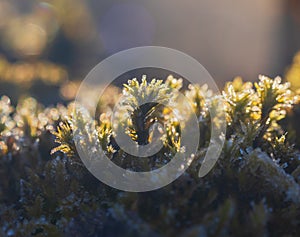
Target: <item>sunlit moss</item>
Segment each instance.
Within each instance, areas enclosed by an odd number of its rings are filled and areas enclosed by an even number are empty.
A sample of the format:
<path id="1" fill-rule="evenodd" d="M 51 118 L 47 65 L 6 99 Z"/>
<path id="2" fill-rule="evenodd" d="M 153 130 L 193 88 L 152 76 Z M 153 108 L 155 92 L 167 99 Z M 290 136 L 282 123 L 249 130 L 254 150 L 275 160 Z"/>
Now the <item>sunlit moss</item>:
<path id="1" fill-rule="evenodd" d="M 185 95 L 190 101 L 195 113 L 197 117 L 197 118 L 202 119 L 207 116 L 208 110 L 208 101 L 213 95 L 212 91 L 210 90 L 206 84 L 201 86 L 199 85 L 194 85 L 190 84 L 188 87 L 188 90 L 186 90 Z"/>
<path id="2" fill-rule="evenodd" d="M 218 123 L 218 118 L 210 118 L 210 112 L 216 114 L 220 105 L 215 95 L 202 85 L 189 86 L 188 90 L 183 90 L 181 81 L 169 76 L 167 81 L 153 80 L 149 82 L 144 77 L 142 81 L 132 80 L 125 84 L 121 101 L 126 107 L 125 112 L 129 114 L 122 122 L 122 126 L 129 127 L 133 139 L 137 144 L 141 141 L 140 132 L 148 128 L 144 123 L 160 122 L 164 124 L 164 129 L 160 128 L 164 145 L 163 149 L 149 161 L 144 159 L 142 164 L 131 162 L 132 157 L 118 147 L 114 138 L 114 130 L 109 111 L 105 107 L 113 107 L 117 100 L 104 101 L 95 120 L 87 122 L 88 117 L 83 110 L 74 115 L 74 107 L 72 103 L 67 107 L 61 105 L 45 108 L 32 98 L 23 99 L 15 108 L 7 97 L 0 99 L 0 120 L 3 125 L 0 135 L 0 175 L 1 183 L 0 196 L 2 212 L 0 223 L 3 227 L 0 232 L 5 237 L 9 232 L 25 236 L 40 233 L 47 235 L 60 236 L 76 232 L 86 236 L 87 231 L 92 231 L 90 236 L 105 235 L 118 236 L 115 231 L 116 227 L 124 226 L 122 236 L 142 235 L 147 236 L 217 236 L 235 233 L 242 236 L 265 235 L 286 235 L 295 236 L 300 230 L 299 212 L 300 208 L 300 164 L 299 153 L 290 142 L 287 132 L 278 123 L 293 106 L 298 101 L 288 84 L 283 83 L 278 79 L 260 77 L 258 84 L 245 83 L 239 78 L 226 85 L 222 95 L 225 100 L 227 131 L 225 144 L 218 162 L 208 175 L 200 179 L 197 174 L 207 147 L 202 142 L 189 168 L 184 174 L 171 184 L 159 190 L 146 193 L 119 192 L 94 179 L 82 164 L 75 147 L 77 141 L 89 152 L 98 152 L 94 147 L 85 147 L 87 142 L 98 145 L 115 163 L 133 168 L 158 168 L 170 161 L 175 153 L 184 151 L 180 146 L 181 127 L 170 109 L 151 104 L 141 110 L 140 104 L 154 99 L 164 103 L 177 99 L 178 93 L 183 93 L 190 101 L 199 120 L 201 137 L 205 142 L 209 141 L 209 132 L 211 123 Z M 151 128 L 147 141 L 152 141 Z M 144 117 L 134 111 L 143 111 Z"/>
<path id="3" fill-rule="evenodd" d="M 164 139 L 163 137 L 165 145 L 170 148 L 172 153 L 175 154 L 180 151 L 181 145 L 180 141 L 181 129 L 179 121 L 176 120 L 176 119 L 172 119 L 167 123 L 166 128 L 166 133 Z"/>
<path id="4" fill-rule="evenodd" d="M 61 122 L 59 126 L 57 127 L 57 131 L 54 131 L 53 133 L 56 137 L 55 142 L 59 144 L 59 146 L 58 146 L 51 151 L 52 154 L 58 151 L 60 151 L 68 155 L 69 156 L 73 156 L 75 153 L 75 145 L 73 139 L 73 132 L 70 125 L 66 122 L 65 123 Z"/>
<path id="5" fill-rule="evenodd" d="M 108 116 L 104 113 L 100 115 L 100 122 L 98 127 L 97 128 L 98 136 L 101 147 L 108 153 L 115 153 L 116 151 L 112 145 L 111 144 L 112 129 L 112 125 L 110 120 Z"/>
<path id="6" fill-rule="evenodd" d="M 141 84 L 137 79 L 129 80 L 128 84 L 124 84 L 122 105 L 125 106 L 129 114 L 130 125 L 128 128 L 128 133 L 131 138 L 136 141 L 140 144 L 145 144 L 149 143 L 149 130 L 151 126 L 158 120 L 165 119 L 163 118 L 162 109 L 168 105 L 176 96 L 176 89 L 170 84 L 166 84 L 161 80 L 152 79 L 151 82 L 148 83 L 145 75 L 142 79 Z"/>
<path id="7" fill-rule="evenodd" d="M 225 87 L 223 94 L 226 102 L 226 107 L 227 119 L 229 126 L 239 126 L 240 122 L 246 123 L 254 123 L 260 118 L 259 114 L 260 112 L 259 107 L 259 100 L 258 96 L 254 91 L 252 83 L 243 83 L 241 78 L 236 78 L 232 83 L 228 82 Z"/>
<path id="8" fill-rule="evenodd" d="M 297 101 L 297 97 L 290 89 L 290 83 L 281 83 L 281 77 L 276 77 L 275 79 L 271 79 L 265 76 L 259 76 L 259 82 L 254 84 L 257 91 L 258 97 L 260 101 L 261 113 L 262 119 L 270 115 L 270 120 L 276 120 L 276 121 L 280 120 L 284 117 L 286 110 L 290 109 L 293 104 Z"/>

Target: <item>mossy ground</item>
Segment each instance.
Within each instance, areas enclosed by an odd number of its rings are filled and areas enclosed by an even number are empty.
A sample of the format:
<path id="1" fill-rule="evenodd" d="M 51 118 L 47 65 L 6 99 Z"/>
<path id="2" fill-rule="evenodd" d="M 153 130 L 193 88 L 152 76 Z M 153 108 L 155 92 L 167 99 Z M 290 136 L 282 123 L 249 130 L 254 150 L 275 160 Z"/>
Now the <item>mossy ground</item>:
<path id="1" fill-rule="evenodd" d="M 193 162 L 186 172 L 175 181 L 167 186 L 158 190 L 144 193 L 132 193 L 115 190 L 100 182 L 88 172 L 77 155 L 73 133 L 76 128 L 72 116 L 72 103 L 67 107 L 60 105 L 46 109 L 31 97 L 22 101 L 15 107 L 11 106 L 9 98 L 3 96 L 0 102 L 0 221 L 1 225 L 0 236 L 173 236 L 297 236 L 300 230 L 300 156 L 298 150 L 297 135 L 298 98 L 296 90 L 280 80 L 261 76 L 257 84 L 243 82 L 239 78 L 227 84 L 222 96 L 225 100 L 227 130 L 225 143 L 221 156 L 211 172 L 203 178 L 198 178 L 198 172 L 209 141 L 211 123 L 219 122 L 210 118 L 209 109 L 214 109 L 215 96 L 204 86 L 192 85 L 184 93 L 189 98 L 198 118 L 202 139 Z M 164 82 L 156 80 L 149 82 L 145 79 L 140 83 L 136 80 L 129 81 L 124 88 L 123 92 L 129 116 L 126 121 L 120 121 L 120 126 L 125 126 L 128 136 L 140 145 L 146 143 L 152 138 L 148 128 L 154 120 L 166 124 L 167 130 L 162 138 L 164 145 L 163 151 L 148 162 L 134 168 L 138 169 L 158 167 L 171 159 L 173 153 L 180 152 L 180 129 L 168 110 L 155 104 L 140 108 L 136 100 L 152 95 L 158 101 L 168 100 L 181 86 L 181 81 L 170 77 Z M 123 152 L 115 143 L 107 109 L 116 102 L 105 100 L 98 106 L 97 135 L 101 146 L 113 161 L 124 167 L 128 167 L 128 161 L 134 158 Z M 90 132 L 82 116 L 81 120 L 86 133 Z M 118 99 L 118 90 L 113 90 Z"/>

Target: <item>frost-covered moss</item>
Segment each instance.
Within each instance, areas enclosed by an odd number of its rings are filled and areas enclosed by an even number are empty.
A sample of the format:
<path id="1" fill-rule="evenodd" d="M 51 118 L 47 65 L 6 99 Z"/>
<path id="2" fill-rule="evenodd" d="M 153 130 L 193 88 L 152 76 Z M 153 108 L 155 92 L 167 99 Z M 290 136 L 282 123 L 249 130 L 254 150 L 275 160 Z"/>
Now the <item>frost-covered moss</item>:
<path id="1" fill-rule="evenodd" d="M 182 81 L 169 76 L 165 82 L 161 80 L 131 80 L 124 86 L 122 102 L 128 114 L 125 120 L 120 122 L 120 126 L 125 126 L 129 138 L 138 144 L 145 144 L 151 140 L 151 126 L 155 121 L 165 125 L 166 130 L 161 130 L 164 148 L 147 163 L 131 162 L 134 158 L 124 152 L 116 143 L 107 106 L 112 107 L 116 100 L 108 103 L 100 101 L 95 122 L 96 130 L 92 131 L 86 123 L 84 114 L 77 114 L 77 123 L 73 117 L 73 105 L 45 108 L 32 98 L 21 101 L 15 109 L 6 96 L 0 100 L 0 210 L 1 236 L 255 236 L 297 236 L 300 230 L 300 155 L 291 142 L 289 132 L 293 129 L 281 122 L 298 101 L 297 94 L 290 90 L 289 83 L 282 83 L 280 79 L 261 76 L 256 84 L 245 83 L 239 78 L 227 84 L 222 95 L 225 102 L 227 130 L 225 143 L 221 156 L 212 171 L 203 178 L 198 178 L 198 172 L 207 148 L 212 120 L 209 111 L 214 108 L 216 97 L 205 85 L 190 85 L 186 90 L 182 89 Z M 131 193 L 118 191 L 105 185 L 92 176 L 83 165 L 75 149 L 76 136 L 90 136 L 91 132 L 98 138 L 99 144 L 115 163 L 125 168 L 152 169 L 163 165 L 171 159 L 174 153 L 182 152 L 180 140 L 181 129 L 173 114 L 167 107 L 151 103 L 143 108 L 138 101 L 145 100 L 149 97 L 161 102 L 178 99 L 177 93 L 184 93 L 191 103 L 200 125 L 201 141 L 193 162 L 187 171 L 175 181 L 162 189 L 145 193 Z M 119 90 L 111 90 L 116 94 L 112 98 L 119 98 Z M 82 134 L 78 134 L 76 126 L 80 126 Z"/>

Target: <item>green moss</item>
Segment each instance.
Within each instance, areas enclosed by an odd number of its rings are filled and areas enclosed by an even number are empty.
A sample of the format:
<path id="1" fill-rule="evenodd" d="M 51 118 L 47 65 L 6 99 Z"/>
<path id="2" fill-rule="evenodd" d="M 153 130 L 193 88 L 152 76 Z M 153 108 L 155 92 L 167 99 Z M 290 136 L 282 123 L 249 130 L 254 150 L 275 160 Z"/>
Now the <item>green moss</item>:
<path id="1" fill-rule="evenodd" d="M 77 137 L 83 136 L 92 140 L 90 133 L 96 134 L 100 147 L 119 165 L 130 168 L 133 157 L 121 150 L 116 144 L 108 111 L 103 101 L 98 108 L 95 124 L 97 130 L 93 130 L 87 125 L 85 115 L 78 112 L 76 125 L 72 117 L 73 105 L 44 108 L 31 98 L 21 101 L 16 109 L 11 106 L 7 97 L 0 99 L 0 210 L 1 236 L 254 236 L 297 236 L 300 230 L 300 165 L 299 153 L 290 141 L 289 130 L 280 122 L 289 112 L 298 99 L 295 93 L 289 89 L 289 85 L 278 80 L 260 76 L 259 82 L 254 85 L 237 79 L 227 84 L 222 95 L 225 100 L 227 130 L 226 139 L 221 156 L 212 171 L 206 177 L 198 178 L 198 172 L 209 142 L 211 121 L 209 109 L 217 109 L 215 102 L 217 97 L 204 85 L 189 86 L 186 90 L 181 89 L 183 81 L 170 77 L 164 82 L 160 80 L 131 80 L 124 86 L 122 103 L 125 107 L 126 119 L 119 123 L 128 130 L 128 137 L 138 144 L 144 144 L 151 140 L 151 123 L 156 122 L 163 123 L 166 129 L 162 132 L 163 150 L 149 162 L 141 164 L 137 162 L 137 170 L 154 168 L 171 159 L 174 153 L 182 152 L 180 140 L 181 128 L 168 108 L 157 104 L 148 104 L 145 108 L 140 105 L 143 101 L 155 100 L 162 103 L 178 99 L 177 93 L 184 93 L 189 100 L 198 118 L 202 140 L 194 160 L 188 170 L 174 182 L 161 189 L 145 193 L 131 193 L 118 191 L 105 185 L 92 176 L 83 165 L 78 155 L 74 144 L 79 141 Z M 115 99 L 120 96 L 115 89 Z M 76 131 L 80 125 L 81 135 Z"/>

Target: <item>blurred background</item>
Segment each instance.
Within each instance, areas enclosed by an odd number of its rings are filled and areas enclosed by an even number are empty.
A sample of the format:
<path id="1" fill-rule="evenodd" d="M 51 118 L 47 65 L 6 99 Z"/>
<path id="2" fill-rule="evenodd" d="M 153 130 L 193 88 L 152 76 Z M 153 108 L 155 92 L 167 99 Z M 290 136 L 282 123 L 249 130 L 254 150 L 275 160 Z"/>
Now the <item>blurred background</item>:
<path id="1" fill-rule="evenodd" d="M 300 48 L 300 0 L 257 0 L 247 1 L 225 0 L 221 1 L 213 0 L 190 0 L 186 1 L 174 0 L 154 1 L 138 0 L 134 1 L 116 0 L 54 0 L 50 1 L 26 0 L 0 0 L 0 95 L 9 95 L 14 103 L 22 96 L 31 95 L 46 105 L 72 100 L 80 82 L 95 65 L 108 56 L 121 50 L 139 46 L 152 45 L 170 47 L 184 52 L 197 59 L 210 73 L 220 87 L 237 75 L 254 82 L 259 74 L 264 74 L 272 77 L 285 74 L 288 65 L 292 63 L 293 57 Z"/>

